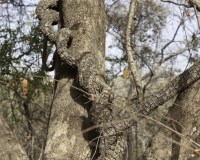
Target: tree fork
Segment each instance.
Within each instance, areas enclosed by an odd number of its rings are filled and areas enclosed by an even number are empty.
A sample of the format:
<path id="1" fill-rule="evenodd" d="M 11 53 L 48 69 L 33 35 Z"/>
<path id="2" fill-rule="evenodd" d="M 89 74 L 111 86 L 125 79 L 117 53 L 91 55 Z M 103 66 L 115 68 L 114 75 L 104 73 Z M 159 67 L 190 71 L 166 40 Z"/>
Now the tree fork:
<path id="1" fill-rule="evenodd" d="M 56 12 L 50 9 L 46 11 L 46 7 L 39 6 L 39 14 L 41 13 L 42 24 L 41 28 L 51 42 L 56 43 L 58 53 L 61 57 L 56 58 L 56 79 L 58 80 L 51 112 L 45 155 L 46 159 L 56 158 L 57 159 L 70 159 L 73 157 L 76 159 L 85 159 L 86 157 L 90 158 L 91 150 L 88 146 L 87 141 L 91 139 L 91 132 L 77 137 L 74 133 L 80 132 L 91 125 L 89 120 L 87 111 L 90 109 L 90 105 L 83 105 L 87 100 L 82 96 L 80 98 L 81 92 L 71 88 L 72 85 L 79 87 L 76 76 L 77 76 L 77 60 L 83 53 L 88 52 L 92 53 L 97 57 L 98 73 L 96 77 L 99 82 L 104 81 L 105 65 L 104 67 L 105 55 L 105 9 L 103 0 L 96 1 L 88 0 L 77 1 L 79 0 L 67 1 L 61 0 L 58 2 L 59 6 L 60 28 L 57 33 L 52 30 L 51 25 L 53 22 L 58 20 Z M 49 3 L 55 6 L 56 2 L 43 0 L 39 3 L 47 7 Z M 52 13 L 50 17 L 45 13 Z M 65 37 L 69 32 L 69 38 Z"/>

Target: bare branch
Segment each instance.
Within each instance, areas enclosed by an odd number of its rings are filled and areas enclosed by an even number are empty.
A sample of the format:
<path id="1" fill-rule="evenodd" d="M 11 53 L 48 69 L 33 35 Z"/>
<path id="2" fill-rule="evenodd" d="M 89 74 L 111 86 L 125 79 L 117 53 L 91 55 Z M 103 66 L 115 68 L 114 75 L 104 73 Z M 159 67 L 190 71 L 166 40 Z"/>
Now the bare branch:
<path id="1" fill-rule="evenodd" d="M 161 49 L 161 53 L 162 55 L 161 59 L 159 63 L 161 63 L 163 60 L 163 53 L 166 47 L 169 46 L 173 41 L 174 43 L 174 40 L 177 34 L 180 27 L 183 23 L 182 21 L 178 26 L 171 41 L 170 41 Z"/>
<path id="2" fill-rule="evenodd" d="M 194 4 L 194 9 L 197 21 L 199 29 L 200 29 L 200 23 L 197 11 L 196 6 L 196 4 Z"/>
<path id="3" fill-rule="evenodd" d="M 107 29 L 107 33 L 108 33 L 113 36 L 119 41 L 123 44 L 125 45 L 126 44 L 124 39 L 121 38 L 108 30 Z M 149 69 L 152 73 L 153 73 L 148 63 L 141 57 L 137 51 L 135 53 L 141 60 Z M 133 48 L 133 45 L 131 45 L 131 48 Z"/>
<path id="4" fill-rule="evenodd" d="M 189 44 L 184 48 L 177 51 L 162 59 L 163 60 L 159 62 L 161 63 L 158 63 L 155 67 L 151 68 L 145 60 L 136 52 L 135 53 L 146 65 L 149 69 L 150 71 L 141 77 L 141 80 L 145 80 L 146 78 L 150 77 L 150 78 L 147 83 L 146 86 L 143 87 L 143 95 L 144 93 L 145 87 L 147 87 L 147 86 L 150 82 L 152 78 L 153 75 L 154 77 L 155 70 L 157 70 L 161 65 L 162 64 L 170 59 L 183 53 L 188 50 L 192 49 L 193 47 L 192 43 Z M 125 41 L 121 38 L 115 34 L 109 31 L 106 31 L 113 36 L 119 41 L 124 44 L 125 44 Z"/>
<path id="5" fill-rule="evenodd" d="M 153 72 L 158 69 L 161 65 L 161 64 L 174 57 L 181 54 L 186 51 L 193 48 L 192 44 L 191 46 L 190 44 L 188 47 L 178 50 L 180 51 L 175 52 L 172 54 L 163 59 L 159 64 L 152 69 L 153 71 Z M 146 73 L 144 76 L 143 75 L 141 79 L 143 80 L 150 76 L 151 74 L 151 72 Z"/>
<path id="6" fill-rule="evenodd" d="M 191 8 L 192 7 L 196 7 L 197 10 L 200 11 L 200 1 L 198 0 L 189 0 L 189 2 L 188 2 Z"/>
<path id="7" fill-rule="evenodd" d="M 164 0 L 160 0 L 163 2 L 171 3 L 179 6 L 183 6 L 187 8 L 189 8 L 191 7 L 185 4 L 179 4 L 172 1 Z"/>
<path id="8" fill-rule="evenodd" d="M 146 115 L 150 114 L 154 110 L 163 104 L 167 101 L 183 91 L 195 82 L 200 79 L 200 61 L 199 61 L 196 63 L 191 67 L 186 70 L 181 74 L 174 79 L 160 90 L 161 91 L 156 92 L 150 96 L 149 97 L 145 97 L 145 101 L 137 105 L 137 109 L 138 113 Z"/>
<path id="9" fill-rule="evenodd" d="M 131 71 L 131 73 L 133 76 L 133 77 L 136 87 L 138 99 L 140 102 L 143 98 L 143 96 L 142 85 L 140 77 L 137 71 L 136 64 L 135 66 L 134 60 L 132 55 L 131 40 L 131 27 L 133 23 L 134 11 L 135 13 L 136 0 L 131 0 L 130 5 L 128 16 L 127 26 L 126 31 L 126 46 L 125 44 L 126 48 L 126 51 L 128 59 L 129 66 Z"/>

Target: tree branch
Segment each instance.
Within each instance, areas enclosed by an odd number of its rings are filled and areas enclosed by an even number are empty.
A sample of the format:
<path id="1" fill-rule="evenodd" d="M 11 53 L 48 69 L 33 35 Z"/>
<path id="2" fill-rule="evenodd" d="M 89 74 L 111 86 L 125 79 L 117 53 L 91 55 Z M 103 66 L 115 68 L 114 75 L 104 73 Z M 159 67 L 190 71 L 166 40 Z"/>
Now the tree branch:
<path id="1" fill-rule="evenodd" d="M 192 49 L 193 47 L 194 46 L 190 45 L 186 48 L 178 50 L 180 51 L 175 52 L 172 54 L 163 59 L 162 61 L 153 68 L 152 69 L 153 72 L 158 69 L 161 65 L 162 64 L 172 58 L 180 54 L 181 54 L 189 49 Z M 151 72 L 146 73 L 145 75 L 143 75 L 141 79 L 143 80 L 150 76 L 151 74 Z"/>
<path id="2" fill-rule="evenodd" d="M 163 2 L 171 3 L 179 6 L 183 6 L 187 8 L 189 8 L 191 7 L 185 4 L 179 4 L 171 1 L 165 0 L 160 0 Z"/>
<path id="3" fill-rule="evenodd" d="M 149 114 L 157 108 L 176 95 L 180 93 L 186 89 L 200 78 L 200 61 L 198 61 L 198 62 L 178 76 L 165 86 L 159 91 L 155 93 L 148 97 L 146 97 L 144 102 L 137 105 L 137 112 L 144 115 L 148 115 Z"/>
<path id="4" fill-rule="evenodd" d="M 133 23 L 134 11 L 135 13 L 136 0 L 131 0 L 130 5 L 128 16 L 126 32 L 126 37 L 125 41 L 126 43 L 125 48 L 126 46 L 126 51 L 128 59 L 128 63 L 131 71 L 131 73 L 133 76 L 134 81 L 136 86 L 136 89 L 139 102 L 140 101 L 142 101 L 143 97 L 142 85 L 140 77 L 137 71 L 136 64 L 135 66 L 134 60 L 132 55 L 131 40 L 131 28 Z"/>
<path id="5" fill-rule="evenodd" d="M 174 40 L 177 34 L 180 27 L 183 23 L 182 21 L 178 26 L 171 41 L 170 41 L 166 44 L 165 45 L 161 50 L 162 57 L 161 58 L 161 59 L 159 63 L 161 63 L 163 60 L 163 53 L 166 47 L 169 46 L 173 41 L 174 43 Z"/>
<path id="6" fill-rule="evenodd" d="M 200 23 L 197 11 L 196 6 L 196 4 L 194 4 L 194 9 L 197 21 L 199 29 L 200 29 Z"/>

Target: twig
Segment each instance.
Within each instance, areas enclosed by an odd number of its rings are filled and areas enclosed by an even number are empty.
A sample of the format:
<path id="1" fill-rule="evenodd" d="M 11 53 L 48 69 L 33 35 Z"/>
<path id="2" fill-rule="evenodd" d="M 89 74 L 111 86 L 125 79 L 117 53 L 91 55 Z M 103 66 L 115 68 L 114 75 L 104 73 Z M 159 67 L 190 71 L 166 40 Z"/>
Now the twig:
<path id="1" fill-rule="evenodd" d="M 131 109 L 133 108 L 124 107 L 107 102 L 104 102 L 111 105 L 115 107 L 115 108 L 119 108 L 124 110 L 128 112 L 129 114 L 130 112 L 130 117 L 128 118 L 121 119 L 110 121 L 112 122 L 106 122 L 101 124 L 95 125 L 86 129 L 81 131 L 82 132 L 74 133 L 77 134 L 82 134 L 94 129 L 101 127 L 109 126 L 124 122 L 129 122 L 127 121 L 134 120 L 135 122 L 139 122 L 140 118 L 139 120 L 136 116 L 135 118 L 135 112 Z M 153 118 L 150 117 L 139 113 L 136 114 L 144 118 L 148 118 L 147 119 L 154 122 L 161 126 L 162 126 L 168 130 L 169 130 L 174 133 L 186 140 L 191 142 L 199 147 L 200 145 L 195 142 L 190 138 L 189 138 L 185 135 L 175 130 L 170 127 L 167 126 L 161 122 L 158 121 Z M 172 140 L 170 140 L 170 141 L 179 145 L 182 146 L 180 143 Z M 184 146 L 183 147 L 193 150 L 194 149 Z M 74 88 L 82 91 L 82 90 L 75 87 Z M 140 125 L 144 126 L 141 124 L 140 124 Z M 175 105 L 177 105 L 176 103 Z"/>
<path id="2" fill-rule="evenodd" d="M 161 58 L 160 62 L 158 63 L 162 63 L 163 59 L 163 53 L 166 47 L 169 46 L 173 41 L 174 43 L 174 40 L 177 34 L 180 27 L 183 23 L 184 22 L 180 22 L 180 23 L 177 28 L 171 41 L 170 41 L 166 44 L 165 45 L 161 50 L 162 57 Z"/>
<path id="3" fill-rule="evenodd" d="M 0 79 L 0 84 L 4 85 L 8 84 L 4 81 L 1 81 Z"/>
<path id="4" fill-rule="evenodd" d="M 72 85 L 71 86 L 71 87 L 80 91 L 84 93 L 86 93 L 84 94 L 91 96 L 89 95 L 92 95 L 87 92 L 83 90 Z"/>
<path id="5" fill-rule="evenodd" d="M 178 51 L 170 55 L 162 60 L 163 61 L 158 64 L 153 68 L 151 69 L 154 71 L 158 69 L 161 65 L 163 63 L 167 61 L 171 58 L 172 58 L 181 54 L 189 49 L 193 48 L 193 47 L 190 43 L 188 47 L 189 48 L 185 48 L 181 49 Z M 145 75 L 143 75 L 141 79 L 143 80 L 150 76 L 151 74 L 151 72 L 146 73 Z"/>
<path id="6" fill-rule="evenodd" d="M 189 8 L 191 7 L 185 4 L 179 4 L 171 1 L 165 0 L 160 0 L 163 2 L 171 3 L 179 6 L 183 6 L 187 8 Z"/>
<path id="7" fill-rule="evenodd" d="M 100 138 L 102 134 L 102 131 L 99 136 L 98 138 L 97 136 L 98 140 L 97 138 L 97 143 L 95 149 L 95 151 L 91 159 L 92 160 L 93 160 L 94 157 L 97 151 L 98 146 L 100 139 Z"/>
<path id="8" fill-rule="evenodd" d="M 149 68 L 150 72 L 152 72 L 153 74 L 153 72 L 150 67 L 148 63 L 147 64 L 146 59 L 145 61 L 143 57 L 139 55 L 138 51 L 135 52 L 135 53 L 148 68 Z M 113 33 L 109 31 L 106 32 L 113 36 L 119 41 L 125 45 L 126 44 L 124 40 L 118 36 Z M 130 46 L 133 48 L 133 45 Z"/>
<path id="9" fill-rule="evenodd" d="M 200 28 L 200 23 L 197 11 L 196 6 L 196 4 L 194 4 L 194 9 L 196 17 L 198 24 L 199 30 Z"/>

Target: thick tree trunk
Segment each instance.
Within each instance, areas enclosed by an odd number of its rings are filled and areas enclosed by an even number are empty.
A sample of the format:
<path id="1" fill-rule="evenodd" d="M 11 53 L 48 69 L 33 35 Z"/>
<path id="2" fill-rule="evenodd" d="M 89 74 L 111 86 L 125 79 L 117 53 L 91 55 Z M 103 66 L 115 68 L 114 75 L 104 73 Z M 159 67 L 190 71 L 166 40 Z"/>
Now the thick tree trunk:
<path id="1" fill-rule="evenodd" d="M 88 146 L 88 141 L 96 137 L 89 133 L 81 134 L 82 130 L 90 126 L 90 122 L 88 117 L 89 105 L 83 105 L 87 101 L 79 91 L 73 88 L 72 85 L 79 87 L 78 83 L 83 87 L 93 96 L 93 106 L 90 111 L 93 123 L 97 125 L 124 119 L 129 118 L 133 112 L 127 112 L 123 109 L 112 106 L 107 103 L 110 99 L 110 88 L 106 85 L 104 80 L 105 28 L 105 13 L 103 0 L 93 1 L 95 0 L 62 0 L 58 1 L 59 10 L 59 14 L 54 10 L 57 4 L 57 0 L 41 0 L 36 11 L 38 16 L 41 20 L 41 28 L 46 37 L 52 42 L 56 44 L 58 55 L 56 61 L 56 75 L 57 83 L 51 113 L 47 140 L 45 152 L 46 159 L 85 159 L 91 157 L 92 153 L 92 145 Z M 150 113 L 159 106 L 181 92 L 194 82 L 200 77 L 199 70 L 199 62 L 186 71 L 167 85 L 160 91 L 155 93 L 151 96 L 146 98 L 146 101 L 135 105 L 134 112 L 137 111 L 146 115 Z M 122 122 L 114 125 L 101 127 L 97 131 L 101 134 L 99 151 L 101 155 L 98 159 L 120 159 L 124 150 L 124 145 L 123 134 L 119 134 L 135 123 L 132 121 L 128 122 Z M 57 32 L 53 31 L 51 24 L 55 22 L 59 22 L 60 26 Z M 79 81 L 76 79 L 77 73 L 79 76 Z M 140 119 L 144 117 L 139 115 Z"/>
<path id="2" fill-rule="evenodd" d="M 22 147 L 18 142 L 7 124 L 1 116 L 0 117 L 0 138 L 0 159 L 3 160 L 28 160 L 28 158 L 25 151 Z"/>
<path id="3" fill-rule="evenodd" d="M 198 81 L 192 85 L 187 89 L 183 92 L 177 96 L 176 100 L 173 105 L 170 109 L 168 115 L 168 119 L 165 120 L 164 124 L 171 128 L 180 134 L 175 133 L 164 127 L 163 126 L 153 140 L 150 147 L 145 154 L 146 160 L 160 159 L 183 160 L 190 156 L 192 150 L 200 148 L 199 146 L 194 144 L 192 141 L 200 143 L 200 123 L 199 119 L 200 111 L 200 89 L 199 91 L 200 85 L 200 81 Z"/>
<path id="4" fill-rule="evenodd" d="M 88 142 L 94 138 L 93 133 L 86 133 L 82 134 L 81 131 L 87 128 L 91 125 L 88 119 L 88 111 L 90 108 L 90 104 L 85 105 L 84 103 L 88 101 L 88 99 L 84 98 L 83 93 L 71 87 L 72 85 L 78 87 L 79 87 L 77 77 L 77 68 L 68 65 L 59 61 L 56 68 L 56 77 L 58 80 L 53 102 L 50 119 L 47 141 L 46 145 L 45 154 L 46 159 L 84 159 L 92 154 L 91 147 Z M 72 32 L 72 40 L 71 38 L 68 50 L 76 57 L 80 55 L 84 52 L 91 52 L 97 56 L 98 61 L 101 65 L 101 69 L 99 71 L 99 75 L 104 75 L 105 34 L 105 13 L 104 4 L 103 0 L 93 1 L 95 0 L 62 0 L 61 3 L 60 10 L 61 26 L 65 28 L 70 28 Z"/>

